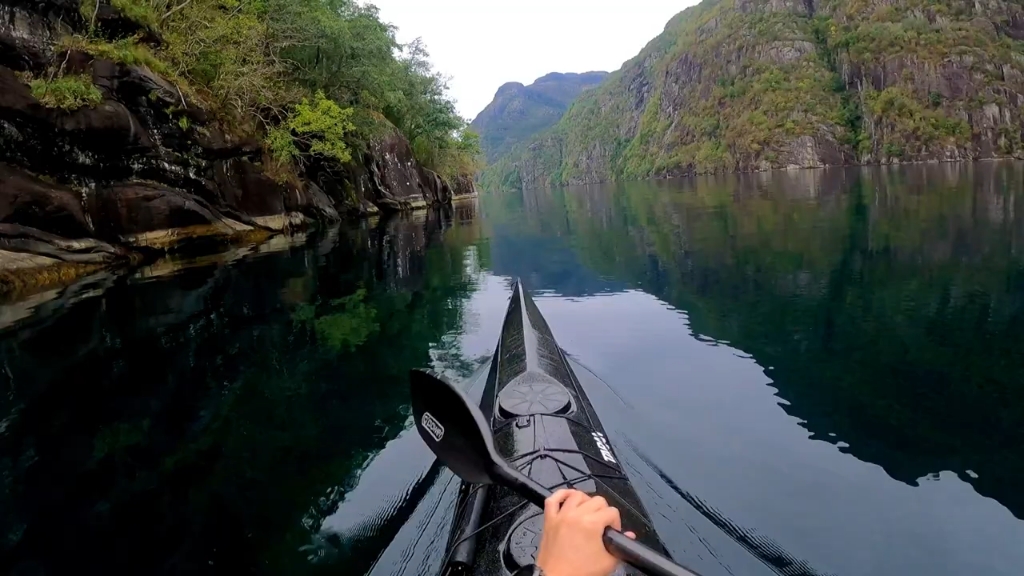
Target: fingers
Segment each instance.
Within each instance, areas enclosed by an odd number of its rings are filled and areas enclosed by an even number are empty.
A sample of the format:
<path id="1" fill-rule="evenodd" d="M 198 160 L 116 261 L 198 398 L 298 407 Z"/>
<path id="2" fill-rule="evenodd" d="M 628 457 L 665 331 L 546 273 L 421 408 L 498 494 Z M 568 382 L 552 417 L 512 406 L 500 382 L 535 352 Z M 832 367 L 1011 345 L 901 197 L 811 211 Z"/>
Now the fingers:
<path id="1" fill-rule="evenodd" d="M 573 510 L 577 508 L 582 504 L 590 500 L 588 495 L 580 491 L 572 489 L 560 489 L 547 498 L 545 501 L 544 509 L 545 515 L 552 516 L 556 515 L 563 510 Z"/>
<path id="2" fill-rule="evenodd" d="M 621 531 L 621 519 L 619 510 L 613 507 L 608 507 L 594 513 L 594 519 L 599 522 L 603 526 L 608 526 L 618 531 Z"/>
<path id="3" fill-rule="evenodd" d="M 579 506 L 579 510 L 582 512 L 597 512 L 609 506 L 606 499 L 600 496 L 594 496 Z"/>
<path id="4" fill-rule="evenodd" d="M 571 512 L 573 516 L 587 517 L 587 524 L 594 527 L 610 527 L 618 531 L 622 531 L 621 515 L 618 509 L 610 506 L 605 498 L 600 496 L 592 497 L 580 491 L 569 489 L 560 489 L 545 500 L 544 511 L 546 522 L 564 512 Z M 636 534 L 632 531 L 623 533 L 630 539 L 636 539 Z"/>
<path id="5" fill-rule="evenodd" d="M 600 496 L 592 497 L 580 491 L 569 489 L 562 489 L 557 491 L 545 500 L 544 511 L 546 517 L 553 518 L 561 512 L 571 511 L 591 516 L 599 523 L 604 526 L 608 526 L 621 531 L 621 518 L 619 510 L 610 506 L 605 498 Z"/>
<path id="6" fill-rule="evenodd" d="M 574 510 L 591 499 L 588 495 L 580 491 L 572 490 L 571 493 L 562 505 L 562 510 Z"/>
<path id="7" fill-rule="evenodd" d="M 576 491 L 567 489 L 560 489 L 554 493 L 545 500 L 544 511 L 545 515 L 549 517 L 555 517 L 560 510 L 565 501 Z"/>

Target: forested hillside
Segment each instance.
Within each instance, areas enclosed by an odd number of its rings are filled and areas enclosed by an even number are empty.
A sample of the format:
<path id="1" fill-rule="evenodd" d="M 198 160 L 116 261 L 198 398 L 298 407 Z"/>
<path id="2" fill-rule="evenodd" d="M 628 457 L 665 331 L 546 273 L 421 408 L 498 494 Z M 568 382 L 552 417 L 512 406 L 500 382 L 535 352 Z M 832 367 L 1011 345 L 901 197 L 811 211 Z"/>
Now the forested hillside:
<path id="1" fill-rule="evenodd" d="M 482 147 L 488 162 L 492 162 L 507 153 L 516 145 L 540 133 L 554 125 L 564 114 L 571 104 L 583 91 L 598 85 L 609 75 L 605 72 L 589 72 L 581 74 L 571 74 L 552 73 L 538 79 L 529 87 L 517 82 L 509 82 L 498 89 L 493 101 L 472 121 L 471 128 L 480 135 Z"/>
<path id="2" fill-rule="evenodd" d="M 487 186 L 529 187 L 717 172 L 845 164 L 992 158 L 1022 155 L 1024 88 L 1024 9 L 1019 2 L 994 0 L 707 0 L 675 17 L 660 36 L 597 89 L 581 96 L 553 129 L 490 166 L 483 179 Z"/>
<path id="3" fill-rule="evenodd" d="M 298 230 L 344 217 L 449 205 L 454 196 L 473 194 L 479 153 L 478 140 L 455 110 L 444 78 L 433 70 L 423 43 L 401 44 L 373 6 L 354 0 L 0 0 L 0 180 L 0 292 L 75 276 L 100 267 L 135 262 L 147 254 L 177 250 L 185 239 L 203 237 L 215 243 L 257 242 L 275 233 Z"/>
<path id="4" fill-rule="evenodd" d="M 81 17 L 88 22 L 87 30 L 64 39 L 63 45 L 126 64 L 142 64 L 172 80 L 180 89 L 241 130 L 262 135 L 274 157 L 284 163 L 300 160 L 304 153 L 318 153 L 346 162 L 352 151 L 386 126 L 384 119 L 409 139 L 419 161 L 429 168 L 452 175 L 470 169 L 474 141 L 462 138 L 465 126 L 446 93 L 445 80 L 431 69 L 424 46 L 418 42 L 403 46 L 396 40 L 394 27 L 382 22 L 375 7 L 352 0 L 110 0 L 109 5 L 123 16 L 99 21 L 97 17 L 108 2 L 101 0 L 81 0 Z M 86 77 L 70 76 L 59 66 L 49 74 L 33 81 L 33 91 L 52 105 L 67 108 L 89 104 L 99 92 Z"/>

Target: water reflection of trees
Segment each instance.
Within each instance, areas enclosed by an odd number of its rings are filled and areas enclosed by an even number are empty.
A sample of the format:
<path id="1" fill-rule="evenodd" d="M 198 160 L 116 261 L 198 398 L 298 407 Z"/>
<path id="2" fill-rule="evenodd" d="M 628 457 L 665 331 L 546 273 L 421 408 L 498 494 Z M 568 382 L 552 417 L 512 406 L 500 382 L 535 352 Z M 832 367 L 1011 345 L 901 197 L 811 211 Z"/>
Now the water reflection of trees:
<path id="1" fill-rule="evenodd" d="M 622 184 L 581 190 L 527 192 L 547 221 L 560 221 L 582 262 L 598 272 L 626 280 L 689 312 L 694 331 L 734 344 L 768 367 L 789 413 L 801 419 L 817 439 L 850 444 L 844 450 L 883 467 L 893 478 L 912 484 L 928 474 L 950 470 L 1024 519 L 1024 498 L 1017 489 L 1024 472 L 1020 446 L 1024 445 L 1024 320 L 1024 215 L 1017 213 L 1024 173 L 1021 164 L 978 164 L 842 171 L 819 171 L 697 179 L 679 183 Z"/>
<path id="2" fill-rule="evenodd" d="M 452 241 L 438 242 L 441 230 L 451 226 L 450 215 L 395 221 L 343 233 L 336 243 L 304 246 L 223 267 L 201 267 L 145 283 L 117 283 L 102 293 L 4 335 L 0 345 L 5 367 L 0 380 L 0 571 L 169 573 L 237 571 L 280 574 L 312 569 L 299 551 L 317 527 L 303 527 L 302 519 L 331 512 L 331 494 L 339 498 L 367 456 L 398 434 L 407 419 L 407 370 L 430 364 L 430 348 L 458 326 L 473 283 L 464 275 L 466 254 L 476 235 L 463 224 Z"/>

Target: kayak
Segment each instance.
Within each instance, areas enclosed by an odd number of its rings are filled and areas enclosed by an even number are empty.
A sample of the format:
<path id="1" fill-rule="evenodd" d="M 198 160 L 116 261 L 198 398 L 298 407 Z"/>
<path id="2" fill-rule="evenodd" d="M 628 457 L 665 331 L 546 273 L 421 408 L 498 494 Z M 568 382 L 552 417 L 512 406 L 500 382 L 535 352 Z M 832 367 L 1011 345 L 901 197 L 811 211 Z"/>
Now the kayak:
<path id="1" fill-rule="evenodd" d="M 494 444 L 500 456 L 541 485 L 552 490 L 569 487 L 603 497 L 621 512 L 623 530 L 636 532 L 637 540 L 664 555 L 665 550 L 591 403 L 542 314 L 521 283 L 517 281 L 507 310 L 499 340 L 489 367 L 480 407 L 494 435 Z M 543 521 L 542 510 L 503 486 L 461 483 L 448 549 L 441 575 L 505 576 L 535 562 Z M 626 565 L 618 574 L 642 574 Z"/>

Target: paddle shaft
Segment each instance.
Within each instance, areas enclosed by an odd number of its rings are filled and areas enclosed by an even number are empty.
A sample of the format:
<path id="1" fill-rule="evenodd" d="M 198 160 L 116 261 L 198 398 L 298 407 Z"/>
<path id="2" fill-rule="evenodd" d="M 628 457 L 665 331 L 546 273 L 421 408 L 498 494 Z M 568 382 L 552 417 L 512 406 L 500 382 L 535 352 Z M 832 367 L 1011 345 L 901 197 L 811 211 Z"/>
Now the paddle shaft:
<path id="1" fill-rule="evenodd" d="M 603 541 L 607 550 L 614 556 L 651 576 L 697 576 L 696 574 L 680 566 L 656 551 L 608 526 L 603 535 Z M 498 476 L 504 480 L 503 484 L 542 509 L 546 499 L 552 495 L 551 490 L 515 470 L 507 468 L 499 468 Z"/>

